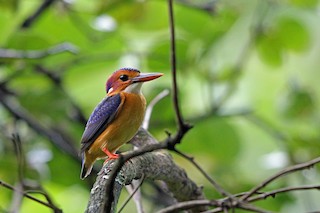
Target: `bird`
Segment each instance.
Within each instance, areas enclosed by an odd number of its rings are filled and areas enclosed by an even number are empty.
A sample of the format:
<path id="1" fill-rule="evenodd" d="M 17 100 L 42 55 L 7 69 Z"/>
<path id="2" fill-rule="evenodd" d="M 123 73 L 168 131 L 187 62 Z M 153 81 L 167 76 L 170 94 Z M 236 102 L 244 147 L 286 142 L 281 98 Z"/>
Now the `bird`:
<path id="1" fill-rule="evenodd" d="M 93 166 L 96 160 L 107 158 L 106 162 L 111 159 L 117 159 L 119 156 L 115 152 L 124 144 L 130 141 L 135 135 L 142 123 L 144 116 L 146 105 L 146 101 L 141 91 L 141 87 L 144 82 L 153 80 L 162 76 L 164 73 L 141 73 L 138 69 L 132 68 L 121 68 L 113 73 L 108 79 L 106 83 L 106 95 L 99 104 L 95 107 L 86 124 L 85 129 L 81 138 L 80 155 L 82 159 L 82 165 L 80 178 L 83 179 L 90 175 Z"/>

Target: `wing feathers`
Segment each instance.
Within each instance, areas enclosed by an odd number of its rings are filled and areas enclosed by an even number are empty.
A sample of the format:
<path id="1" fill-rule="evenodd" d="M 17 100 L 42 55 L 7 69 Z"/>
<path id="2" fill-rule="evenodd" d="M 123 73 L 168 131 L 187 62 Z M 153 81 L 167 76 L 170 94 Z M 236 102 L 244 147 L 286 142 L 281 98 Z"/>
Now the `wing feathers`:
<path id="1" fill-rule="evenodd" d="M 94 110 L 89 119 L 86 125 L 86 127 L 81 140 L 81 152 L 84 152 L 97 138 L 107 127 L 110 123 L 115 117 L 122 105 L 121 102 L 121 98 L 120 94 L 104 98 Z"/>

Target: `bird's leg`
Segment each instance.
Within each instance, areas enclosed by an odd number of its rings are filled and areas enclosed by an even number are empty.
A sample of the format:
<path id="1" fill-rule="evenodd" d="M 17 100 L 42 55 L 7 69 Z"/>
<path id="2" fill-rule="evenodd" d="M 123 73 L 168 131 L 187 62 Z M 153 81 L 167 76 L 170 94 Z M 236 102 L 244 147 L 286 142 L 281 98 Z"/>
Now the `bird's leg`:
<path id="1" fill-rule="evenodd" d="M 102 151 L 109 157 L 105 160 L 104 164 L 105 163 L 110 160 L 112 159 L 116 159 L 119 158 L 119 155 L 114 153 L 111 153 L 105 146 L 103 149 L 102 147 Z"/>

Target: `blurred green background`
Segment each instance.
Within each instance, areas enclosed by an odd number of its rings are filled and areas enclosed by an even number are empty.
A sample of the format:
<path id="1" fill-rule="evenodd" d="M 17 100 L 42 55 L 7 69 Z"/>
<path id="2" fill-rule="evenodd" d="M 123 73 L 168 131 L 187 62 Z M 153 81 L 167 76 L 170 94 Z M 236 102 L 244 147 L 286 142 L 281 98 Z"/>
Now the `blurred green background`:
<path id="1" fill-rule="evenodd" d="M 219 183 L 231 193 L 244 192 L 286 166 L 307 161 L 319 156 L 320 150 L 320 82 L 320 25 L 319 0 L 176 0 L 174 5 L 177 49 L 177 61 L 180 104 L 185 119 L 195 126 L 176 148 L 191 156 Z M 0 5 L 0 82 L 1 100 L 13 104 L 14 108 L 25 113 L 39 124 L 48 130 L 53 130 L 63 135 L 77 151 L 84 126 L 83 121 L 105 95 L 105 81 L 112 72 L 123 67 L 135 67 L 144 72 L 162 72 L 166 75 L 151 83 L 145 83 L 143 90 L 148 102 L 165 89 L 171 88 L 170 59 L 170 41 L 167 2 L 162 0 L 60 0 L 55 1 L 26 27 L 21 26 L 40 6 L 44 1 L 36 0 L 1 0 Z M 45 136 L 35 131 L 23 120 L 18 120 L 0 103 L 0 180 L 15 186 L 18 180 L 18 164 L 11 137 L 13 133 L 19 133 L 26 162 L 23 177 L 33 182 L 40 183 L 52 198 L 55 204 L 67 213 L 84 212 L 90 192 L 90 182 L 79 180 L 80 163 L 67 152 L 56 146 Z M 309 191 L 284 194 L 255 203 L 260 207 L 277 212 L 303 212 L 320 210 L 319 192 Z M 159 141 L 166 138 L 165 130 L 175 133 L 176 129 L 175 118 L 171 98 L 167 96 L 155 106 L 150 123 L 150 131 Z M 319 168 L 315 167 L 308 170 L 291 174 L 268 186 L 266 190 L 284 187 L 319 183 Z M 194 167 L 183 158 L 173 155 L 176 161 L 198 185 L 204 185 L 204 191 L 208 199 L 218 198 L 218 193 Z M 0 212 L 6 212 L 12 209 L 14 194 L 10 191 L 0 186 Z M 21 212 L 52 212 L 48 208 L 24 198 L 21 205 Z M 142 188 L 147 197 L 143 201 L 148 213 L 160 208 L 150 200 L 154 189 L 147 185 Z M 56 45 L 66 44 L 68 48 L 78 53 L 45 51 Z M 122 212 L 131 212 L 135 208 L 132 202 Z M 34 51 L 39 51 L 47 56 L 37 58 Z M 7 57 L 10 51 L 16 50 L 14 57 Z M 128 196 L 124 189 L 121 200 Z M 33 195 L 41 199 L 42 195 Z"/>

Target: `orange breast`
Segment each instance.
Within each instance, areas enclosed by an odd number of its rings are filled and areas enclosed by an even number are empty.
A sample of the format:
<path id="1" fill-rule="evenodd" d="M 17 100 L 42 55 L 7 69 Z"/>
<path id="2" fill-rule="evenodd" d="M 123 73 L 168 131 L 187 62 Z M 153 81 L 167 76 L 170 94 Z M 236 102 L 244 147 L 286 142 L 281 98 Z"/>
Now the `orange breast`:
<path id="1" fill-rule="evenodd" d="M 120 95 L 122 100 L 124 101 L 115 118 L 108 126 L 104 132 L 96 139 L 88 151 L 89 154 L 93 155 L 97 158 L 101 158 L 105 157 L 105 153 L 100 149 L 106 147 L 110 152 L 114 152 L 121 146 L 129 141 L 134 136 L 141 125 L 142 121 L 143 121 L 146 104 L 145 97 L 141 94 L 135 94 L 122 92 Z"/>

